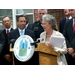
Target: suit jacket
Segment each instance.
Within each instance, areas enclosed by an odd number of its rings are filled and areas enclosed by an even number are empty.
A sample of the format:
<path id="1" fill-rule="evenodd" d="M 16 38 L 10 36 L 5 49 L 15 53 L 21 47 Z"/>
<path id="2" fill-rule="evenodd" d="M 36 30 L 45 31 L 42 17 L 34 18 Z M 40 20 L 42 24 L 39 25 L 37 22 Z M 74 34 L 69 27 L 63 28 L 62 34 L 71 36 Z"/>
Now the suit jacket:
<path id="1" fill-rule="evenodd" d="M 31 29 L 32 26 L 29 24 L 27 25 L 27 29 Z"/>
<path id="2" fill-rule="evenodd" d="M 59 32 L 63 33 L 64 28 L 66 20 L 66 16 L 65 18 L 61 19 L 59 25 Z"/>
<path id="3" fill-rule="evenodd" d="M 5 29 L 1 32 L 3 32 L 5 39 L 5 45 L 2 53 L 3 55 L 11 53 L 9 51 L 8 43 L 8 40 L 6 32 L 6 29 Z M 11 27 L 10 33 L 13 29 Z"/>
<path id="4" fill-rule="evenodd" d="M 38 53 L 39 52 L 34 52 L 34 54 L 30 60 L 26 62 L 22 62 L 18 61 L 14 56 L 14 60 L 16 65 L 38 65 L 39 64 Z M 16 29 L 11 32 L 10 31 L 9 38 L 9 43 L 10 45 L 10 40 L 13 39 L 17 40 L 18 37 L 20 37 L 19 31 L 17 27 Z M 33 38 L 34 42 L 35 40 L 35 35 L 33 31 L 29 29 L 25 29 L 25 31 L 24 35 L 28 35 Z M 15 35 L 15 36 L 14 37 L 14 35 Z"/>
<path id="5" fill-rule="evenodd" d="M 68 53 L 67 52 L 66 42 L 64 41 L 62 48 L 54 47 L 54 49 L 55 51 L 60 53 L 62 55 L 58 56 L 57 57 L 57 61 L 58 65 L 67 65 L 66 59 L 64 54 Z M 39 35 L 41 36 L 39 37 L 44 39 L 43 43 L 44 43 L 46 42 L 45 38 L 46 40 L 46 32 L 43 32 Z M 61 33 L 54 30 L 53 31 L 52 35 L 57 36 L 65 37 L 61 34 Z"/>
<path id="6" fill-rule="evenodd" d="M 17 27 L 16 29 L 10 32 L 9 35 L 9 40 L 12 39 L 18 39 L 16 38 L 20 37 L 19 31 Z M 31 36 L 33 39 L 34 41 L 35 39 L 35 35 L 33 31 L 28 29 L 25 29 L 25 33 L 23 34 Z M 13 36 L 14 35 L 16 36 Z"/>
<path id="7" fill-rule="evenodd" d="M 4 46 L 5 42 L 5 38 L 2 32 L 2 30 L 0 30 L 0 65 L 2 65 L 3 64 L 2 59 L 2 55 L 1 57 L 2 53 Z"/>
<path id="8" fill-rule="evenodd" d="M 0 56 L 2 53 L 5 42 L 5 38 L 2 32 L 2 30 L 0 30 Z"/>
<path id="9" fill-rule="evenodd" d="M 64 34 L 66 40 L 67 46 L 67 48 L 73 48 L 75 51 L 75 33 L 73 33 L 73 19 L 72 19 L 68 21 L 67 21 L 65 25 Z M 70 54 L 69 56 L 68 52 L 66 56 L 67 60 L 75 60 L 75 58 L 73 58 Z"/>

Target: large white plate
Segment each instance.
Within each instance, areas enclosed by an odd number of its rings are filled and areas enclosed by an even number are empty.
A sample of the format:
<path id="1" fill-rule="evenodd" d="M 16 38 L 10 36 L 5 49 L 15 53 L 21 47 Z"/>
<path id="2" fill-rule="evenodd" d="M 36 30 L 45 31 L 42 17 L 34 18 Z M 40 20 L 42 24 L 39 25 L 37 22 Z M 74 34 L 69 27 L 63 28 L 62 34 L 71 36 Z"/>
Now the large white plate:
<path id="1" fill-rule="evenodd" d="M 22 62 L 26 62 L 27 61 L 32 57 L 34 53 L 35 48 L 34 44 L 33 46 L 29 44 L 34 42 L 32 38 L 31 37 L 27 35 L 22 35 L 24 36 L 20 36 L 16 41 L 14 45 L 14 54 L 17 59 Z"/>

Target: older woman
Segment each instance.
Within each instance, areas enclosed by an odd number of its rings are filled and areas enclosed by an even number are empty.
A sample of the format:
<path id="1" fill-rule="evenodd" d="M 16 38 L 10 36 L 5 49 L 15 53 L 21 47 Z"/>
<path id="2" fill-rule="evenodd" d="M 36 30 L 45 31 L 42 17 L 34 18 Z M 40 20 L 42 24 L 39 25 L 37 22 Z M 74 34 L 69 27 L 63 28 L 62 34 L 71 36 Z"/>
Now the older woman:
<path id="1" fill-rule="evenodd" d="M 45 31 L 40 34 L 40 38 L 44 38 L 44 41 L 42 42 L 45 42 L 47 46 L 53 49 L 61 54 L 60 56 L 57 56 L 57 61 L 58 65 L 67 65 L 66 58 L 65 60 L 65 55 L 63 55 L 67 53 L 67 51 L 66 42 L 64 41 L 62 48 L 54 47 L 50 44 L 49 43 L 49 42 L 51 35 L 65 37 L 59 32 L 52 29 L 55 29 L 56 25 L 56 22 L 55 17 L 51 16 L 53 15 L 45 14 L 42 18 L 42 26 L 44 30 Z"/>

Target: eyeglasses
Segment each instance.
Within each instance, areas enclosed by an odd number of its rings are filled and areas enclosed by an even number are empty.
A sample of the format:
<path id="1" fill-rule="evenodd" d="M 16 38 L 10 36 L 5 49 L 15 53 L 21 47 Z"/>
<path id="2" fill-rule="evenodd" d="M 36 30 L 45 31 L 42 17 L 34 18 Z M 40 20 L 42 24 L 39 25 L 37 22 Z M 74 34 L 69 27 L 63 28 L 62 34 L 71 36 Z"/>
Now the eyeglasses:
<path id="1" fill-rule="evenodd" d="M 44 23 L 42 24 L 41 25 L 41 26 L 45 26 L 49 23 Z"/>

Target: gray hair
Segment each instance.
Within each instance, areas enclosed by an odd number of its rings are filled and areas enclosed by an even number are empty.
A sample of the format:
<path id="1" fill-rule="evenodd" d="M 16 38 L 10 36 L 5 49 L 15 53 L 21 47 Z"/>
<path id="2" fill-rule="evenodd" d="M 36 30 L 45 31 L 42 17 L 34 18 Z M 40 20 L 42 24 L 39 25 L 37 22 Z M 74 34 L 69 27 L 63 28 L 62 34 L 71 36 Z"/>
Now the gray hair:
<path id="1" fill-rule="evenodd" d="M 42 16 L 42 20 L 44 20 L 48 21 L 48 23 L 52 25 L 52 29 L 55 29 L 57 25 L 57 24 L 56 20 L 54 16 L 49 14 L 46 14 Z"/>
<path id="2" fill-rule="evenodd" d="M 40 10 L 45 10 L 47 14 L 47 9 L 38 9 L 38 14 Z"/>

